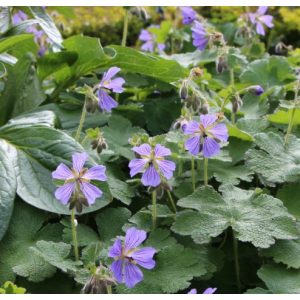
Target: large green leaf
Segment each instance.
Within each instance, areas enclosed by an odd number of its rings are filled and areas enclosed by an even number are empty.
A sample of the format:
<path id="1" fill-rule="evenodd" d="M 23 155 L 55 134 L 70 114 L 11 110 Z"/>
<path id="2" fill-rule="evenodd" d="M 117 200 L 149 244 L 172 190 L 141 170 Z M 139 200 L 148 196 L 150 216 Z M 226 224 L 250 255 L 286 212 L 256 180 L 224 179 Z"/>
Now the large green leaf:
<path id="1" fill-rule="evenodd" d="M 106 62 L 105 66 L 117 66 L 126 71 L 145 75 L 156 78 L 162 81 L 167 82 L 173 82 L 188 76 L 188 71 L 177 63 L 177 62 L 165 59 L 153 54 L 149 54 L 138 51 L 134 49 L 120 46 L 113 45 L 105 48 L 106 52 L 110 54 L 111 58 Z"/>
<path id="2" fill-rule="evenodd" d="M 263 249 L 261 252 L 262 256 L 272 257 L 276 263 L 281 263 L 286 264 L 288 268 L 292 268 L 299 269 L 300 267 L 300 240 L 298 239 L 299 240 L 287 241 L 277 241 L 274 245 L 267 249 Z"/>
<path id="3" fill-rule="evenodd" d="M 255 146 L 260 148 L 259 149 L 255 148 L 248 150 L 246 154 L 246 165 L 253 171 L 257 173 L 265 184 L 270 185 L 274 185 L 275 183 L 290 182 L 294 182 L 300 179 L 300 140 L 294 136 L 290 136 L 289 143 L 285 145 L 282 137 L 278 134 L 270 132 L 268 133 L 260 133 L 255 135 Z"/>
<path id="4" fill-rule="evenodd" d="M 12 36 L 1 40 L 0 43 L 0 53 L 7 52 L 9 52 L 14 49 L 14 48 L 23 46 L 24 42 L 30 40 L 28 41 L 33 41 L 33 38 L 31 34 L 19 34 L 21 35 Z M 23 52 L 24 54 L 24 50 L 23 48 Z"/>
<path id="5" fill-rule="evenodd" d="M 48 218 L 47 214 L 28 205 L 20 201 L 18 201 L 15 206 L 13 216 L 7 232 L 4 239 L 0 243 L 0 251 L 1 255 L 0 266 L 1 271 L 0 276 L 0 284 L 7 280 L 14 280 L 17 274 L 21 276 L 28 277 L 29 280 L 36 281 L 40 281 L 55 274 L 55 269 L 44 260 L 30 252 L 30 247 L 34 246 L 37 240 L 46 240 L 57 241 L 61 240 L 62 228 L 59 224 L 49 224 L 43 227 L 43 225 Z"/>
<path id="6" fill-rule="evenodd" d="M 14 168 L 12 165 L 12 161 L 10 157 L 10 153 L 11 149 L 9 145 L 4 141 L 0 139 L 0 209 L 0 240 L 1 240 L 7 229 L 10 219 L 12 213 L 14 200 L 16 192 L 16 178 Z"/>
<path id="7" fill-rule="evenodd" d="M 260 85 L 267 90 L 275 86 L 282 86 L 294 79 L 293 71 L 291 67 L 285 58 L 281 56 L 271 56 L 266 58 L 256 60 L 250 63 L 243 72 L 240 77 L 241 81 L 244 83 L 255 85 Z"/>
<path id="8" fill-rule="evenodd" d="M 24 112 L 31 110 L 35 108 L 45 100 L 45 95 L 42 89 L 39 81 L 36 74 L 35 66 L 35 60 L 33 56 L 28 54 L 21 59 L 13 66 L 8 68 L 8 78 L 5 85 L 5 88 L 0 98 L 0 126 L 7 122 L 10 118 L 18 115 Z"/>
<path id="9" fill-rule="evenodd" d="M 262 267 L 258 272 L 259 279 L 262 279 L 270 291 L 271 291 L 275 294 L 300 294 L 300 271 L 292 269 L 287 269 L 282 265 L 271 264 L 267 264 Z"/>
<path id="10" fill-rule="evenodd" d="M 285 109 L 281 108 L 272 114 L 267 117 L 269 121 L 274 123 L 281 124 L 289 124 L 291 117 L 292 113 L 292 109 Z M 296 108 L 293 120 L 293 125 L 299 125 L 300 123 L 300 108 Z"/>
<path id="11" fill-rule="evenodd" d="M 65 133 L 46 125 L 43 115 L 37 117 L 36 124 L 33 116 L 27 117 L 25 116 L 23 120 L 19 118 L 15 121 L 1 128 L 0 129 L 0 139 L 8 143 L 12 149 L 12 157 L 17 179 L 17 193 L 23 200 L 34 206 L 44 210 L 61 214 L 70 214 L 69 208 L 61 204 L 54 196 L 55 187 L 52 181 L 51 172 L 62 162 L 70 166 L 72 154 L 76 152 L 82 152 L 85 150 L 75 140 Z M 108 204 L 111 199 L 110 193 L 106 183 L 102 183 L 98 186 L 104 190 L 103 197 L 97 200 L 96 203 L 83 211 L 85 213 L 96 210 Z M 37 124 L 37 120 L 42 121 L 41 125 Z M 50 113 L 50 117 L 54 115 Z"/>
<path id="12" fill-rule="evenodd" d="M 178 201 L 177 205 L 182 207 L 195 209 L 193 210 L 185 210 L 178 215 L 176 220 L 172 227 L 173 231 L 181 235 L 190 235 L 196 243 L 206 243 L 212 237 L 216 237 L 229 227 L 233 229 L 237 238 L 241 241 L 246 242 L 251 242 L 255 247 L 266 248 L 275 243 L 275 239 L 294 239 L 298 238 L 298 232 L 294 219 L 287 211 L 280 200 L 268 195 L 259 193 L 258 191 L 244 190 L 228 185 L 222 188 L 223 195 L 222 196 L 210 187 L 203 187 L 198 189 L 192 194 Z"/>

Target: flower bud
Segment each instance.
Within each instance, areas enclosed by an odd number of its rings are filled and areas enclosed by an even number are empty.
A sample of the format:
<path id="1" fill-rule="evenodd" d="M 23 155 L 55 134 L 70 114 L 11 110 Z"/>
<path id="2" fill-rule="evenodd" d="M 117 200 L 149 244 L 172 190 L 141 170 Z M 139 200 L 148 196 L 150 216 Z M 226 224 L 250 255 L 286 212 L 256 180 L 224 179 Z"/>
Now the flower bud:
<path id="1" fill-rule="evenodd" d="M 232 103 L 232 112 L 235 114 L 239 111 L 243 103 L 239 95 L 238 94 L 234 95 L 234 97 Z"/>
<path id="2" fill-rule="evenodd" d="M 179 91 L 179 95 L 181 99 L 186 100 L 188 96 L 188 84 L 186 80 L 184 80 L 181 86 Z"/>
<path id="3" fill-rule="evenodd" d="M 108 269 L 102 265 L 98 266 L 100 267 L 93 267 L 95 268 L 93 274 L 89 279 L 84 286 L 81 291 L 81 293 L 86 294 L 107 294 L 107 287 L 115 284 L 115 280 L 112 277 Z"/>
<path id="4" fill-rule="evenodd" d="M 93 99 L 89 97 L 86 97 L 85 102 L 85 107 L 87 112 L 90 113 L 94 113 L 98 107 L 98 103 Z"/>
<path id="5" fill-rule="evenodd" d="M 252 86 L 248 88 L 248 90 L 258 96 L 264 93 L 264 91 L 263 87 L 262 87 L 259 85 L 254 85 L 256 86 Z"/>
<path id="6" fill-rule="evenodd" d="M 228 69 L 228 66 L 226 60 L 224 56 L 221 56 L 217 58 L 216 65 L 216 70 L 218 74 L 219 72 L 219 74 Z"/>
<path id="7" fill-rule="evenodd" d="M 200 113 L 203 114 L 208 114 L 209 109 L 209 105 L 207 101 L 204 101 L 204 103 L 202 103 L 202 105 L 200 109 Z"/>

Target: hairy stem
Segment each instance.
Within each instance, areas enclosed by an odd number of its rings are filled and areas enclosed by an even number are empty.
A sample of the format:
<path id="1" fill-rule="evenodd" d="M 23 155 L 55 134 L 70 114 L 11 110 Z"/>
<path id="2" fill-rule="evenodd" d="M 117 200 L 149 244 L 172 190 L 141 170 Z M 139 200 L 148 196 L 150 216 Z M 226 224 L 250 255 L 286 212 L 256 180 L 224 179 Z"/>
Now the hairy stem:
<path id="1" fill-rule="evenodd" d="M 157 194 L 155 189 L 152 193 L 152 225 L 154 230 L 156 227 L 157 211 L 157 207 L 156 202 Z"/>
<path id="2" fill-rule="evenodd" d="M 192 156 L 191 161 L 191 170 L 192 182 L 192 186 L 194 192 L 196 187 L 195 180 L 195 161 L 194 156 Z"/>
<path id="3" fill-rule="evenodd" d="M 128 30 L 128 9 L 125 9 L 124 21 L 123 26 L 123 30 L 122 41 L 121 46 L 125 47 L 126 45 Z"/>
<path id="4" fill-rule="evenodd" d="M 204 160 L 204 185 L 207 186 L 208 184 L 208 158 L 205 157 Z"/>
<path id="5" fill-rule="evenodd" d="M 86 116 L 86 105 L 84 104 L 81 115 L 78 128 L 76 132 L 75 139 L 78 143 L 79 142 L 80 136 L 83 126 Z"/>
<path id="6" fill-rule="evenodd" d="M 75 218 L 75 208 L 73 208 L 71 212 L 71 220 L 72 236 L 74 252 L 75 260 L 78 261 L 79 259 L 78 243 L 77 238 L 77 233 L 76 226 L 77 226 Z"/>
<path id="7" fill-rule="evenodd" d="M 289 122 L 288 127 L 284 140 L 284 145 L 287 145 L 288 143 L 289 137 L 292 131 L 293 127 L 294 120 L 296 109 L 296 104 L 298 97 L 299 90 L 300 86 L 300 80 L 299 80 L 296 87 L 295 92 L 294 101 L 294 105 L 292 110 L 290 114 Z"/>
<path id="8" fill-rule="evenodd" d="M 171 193 L 168 189 L 167 192 L 168 198 L 170 202 L 174 212 L 175 214 L 177 211 L 176 206 Z"/>
<path id="9" fill-rule="evenodd" d="M 235 266 L 236 280 L 237 287 L 238 293 L 241 293 L 241 289 L 240 274 L 239 258 L 238 247 L 238 241 L 235 236 L 234 231 L 232 231 L 233 243 L 233 250 Z"/>
<path id="10" fill-rule="evenodd" d="M 110 284 L 106 284 L 107 294 L 112 294 L 112 288 Z"/>

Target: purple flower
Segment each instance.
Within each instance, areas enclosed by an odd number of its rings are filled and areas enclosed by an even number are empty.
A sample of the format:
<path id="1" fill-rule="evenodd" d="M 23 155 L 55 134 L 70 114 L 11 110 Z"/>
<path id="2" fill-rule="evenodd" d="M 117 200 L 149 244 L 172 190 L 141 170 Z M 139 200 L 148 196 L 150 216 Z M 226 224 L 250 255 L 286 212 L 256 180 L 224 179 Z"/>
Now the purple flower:
<path id="1" fill-rule="evenodd" d="M 139 40 L 143 41 L 144 42 L 141 47 L 141 50 L 147 52 L 153 52 L 155 51 L 155 47 L 157 47 L 158 52 L 162 52 L 165 48 L 165 44 L 161 43 L 156 43 L 155 39 L 155 35 L 148 31 L 149 30 L 142 29 L 139 36 Z M 157 26 L 151 26 L 154 27 L 159 27 Z"/>
<path id="2" fill-rule="evenodd" d="M 55 192 L 55 196 L 62 204 L 66 205 L 69 201 L 71 197 L 74 192 L 78 193 L 83 194 L 87 201 L 90 206 L 95 202 L 95 199 L 102 196 L 102 191 L 98 188 L 90 183 L 91 180 L 95 180 L 104 181 L 107 179 L 105 172 L 106 168 L 101 165 L 97 165 L 89 169 L 83 167 L 88 157 L 87 153 L 77 153 L 72 156 L 73 167 L 70 170 L 65 164 L 61 163 L 53 173 L 52 171 L 52 177 L 55 179 L 63 180 L 65 181 L 63 185 L 57 188 Z"/>
<path id="3" fill-rule="evenodd" d="M 143 144 L 137 147 L 133 147 L 132 150 L 137 153 L 141 157 L 131 160 L 129 164 L 130 172 L 130 176 L 132 177 L 139 173 L 143 173 L 141 180 L 144 186 L 150 186 L 154 187 L 158 186 L 161 182 L 161 177 L 165 177 L 168 181 L 172 176 L 176 166 L 174 162 L 164 159 L 165 156 L 171 155 L 171 151 L 167 148 L 159 144 L 156 145 L 154 149 L 148 144 Z"/>
<path id="4" fill-rule="evenodd" d="M 112 264 L 110 268 L 113 273 L 116 280 L 120 283 L 125 283 L 128 288 L 132 288 L 139 282 L 143 280 L 143 274 L 141 270 L 138 265 L 144 268 L 149 269 L 153 269 L 155 266 L 155 261 L 152 259 L 156 251 L 153 247 L 147 247 L 139 249 L 137 248 L 146 238 L 146 232 L 132 227 L 132 228 L 127 229 L 124 244 L 119 236 L 112 246 L 109 251 L 108 256 L 114 258 L 115 261 Z"/>
<path id="5" fill-rule="evenodd" d="M 187 6 L 182 6 L 184 7 L 180 7 L 181 12 L 183 19 L 182 21 L 185 25 L 193 23 L 196 19 L 197 14 L 191 7 Z"/>
<path id="6" fill-rule="evenodd" d="M 103 77 L 99 85 L 98 86 L 98 97 L 99 101 L 98 103 L 100 108 L 104 111 L 111 112 L 113 108 L 117 107 L 118 103 L 107 93 L 107 90 L 110 90 L 115 93 L 121 93 L 125 90 L 124 89 L 122 85 L 126 82 L 125 81 L 122 77 L 117 77 L 113 78 L 120 70 L 120 68 L 116 67 L 111 67 L 108 71 L 104 73 Z"/>
<path id="7" fill-rule="evenodd" d="M 22 22 L 23 21 L 24 21 L 28 18 L 27 14 L 26 14 L 21 10 L 19 10 L 19 11 L 14 14 L 13 13 L 12 20 L 12 24 L 15 25 L 16 25 Z"/>
<path id="8" fill-rule="evenodd" d="M 203 151 L 203 156 L 208 158 L 216 155 L 220 152 L 220 147 L 219 143 L 222 141 L 224 142 L 228 140 L 228 131 L 226 125 L 223 123 L 219 123 L 217 115 L 213 114 L 209 114 L 205 115 L 200 115 L 200 122 L 194 121 L 194 120 L 189 122 L 184 129 L 184 133 L 192 136 L 185 143 L 185 147 L 191 154 L 196 155 L 202 151 Z"/>
<path id="9" fill-rule="evenodd" d="M 209 37 L 207 32 L 204 27 L 200 22 L 196 21 L 195 20 L 194 24 L 191 29 L 192 31 L 193 45 L 199 49 L 200 51 L 204 50 L 207 45 L 209 41 Z"/>
<path id="10" fill-rule="evenodd" d="M 218 289 L 216 288 L 208 288 L 201 294 L 211 294 L 216 293 L 214 292 Z M 187 293 L 190 294 L 197 294 L 197 289 L 192 289 Z"/>
<path id="11" fill-rule="evenodd" d="M 273 21 L 273 16 L 269 15 L 265 15 L 267 11 L 268 7 L 266 6 L 260 6 L 256 12 L 254 13 L 249 13 L 248 15 L 250 20 L 252 24 L 256 26 L 256 32 L 260 35 L 265 35 L 265 32 L 264 25 L 270 28 L 271 28 L 275 25 L 271 22 Z"/>

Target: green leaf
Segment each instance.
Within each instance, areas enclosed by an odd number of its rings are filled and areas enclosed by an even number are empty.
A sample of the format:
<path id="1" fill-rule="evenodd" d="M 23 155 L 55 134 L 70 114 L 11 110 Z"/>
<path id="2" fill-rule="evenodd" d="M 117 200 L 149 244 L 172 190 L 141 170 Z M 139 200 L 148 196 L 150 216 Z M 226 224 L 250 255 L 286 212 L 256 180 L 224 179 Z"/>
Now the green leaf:
<path id="1" fill-rule="evenodd" d="M 270 115 L 268 115 L 267 119 L 271 122 L 279 124 L 289 124 L 292 112 L 292 109 L 285 109 L 281 108 L 274 113 Z M 298 108 L 294 110 L 296 111 L 295 112 L 293 120 L 293 125 L 299 125 L 300 123 L 300 109 Z"/>
<path id="2" fill-rule="evenodd" d="M 148 76 L 153 77 L 165 82 L 171 83 L 188 76 L 188 70 L 180 66 L 177 62 L 165 59 L 153 54 L 149 54 L 138 51 L 132 48 L 118 46 L 114 45 L 103 48 L 107 53 L 111 54 L 111 58 L 106 62 L 105 67 L 119 66 L 123 70 L 128 72 L 137 73 Z"/>
<path id="3" fill-rule="evenodd" d="M 71 245 L 62 242 L 42 241 L 38 241 L 32 249 L 35 255 L 42 258 L 51 265 L 65 272 L 71 271 L 72 272 L 76 272 L 78 268 L 83 262 L 78 261 L 74 261 L 68 258 L 70 254 L 71 250 Z"/>
<path id="4" fill-rule="evenodd" d="M 0 294 L 24 294 L 26 293 L 26 289 L 21 287 L 19 287 L 12 282 L 10 281 L 8 281 L 4 283 L 2 287 L 0 287 Z"/>
<path id="5" fill-rule="evenodd" d="M 61 52 L 51 53 L 44 56 L 38 59 L 38 74 L 40 79 L 42 80 L 61 69 L 65 67 L 72 66 L 76 61 L 78 57 L 77 53 L 76 52 L 68 51 L 63 51 Z"/>
<path id="6" fill-rule="evenodd" d="M 270 132 L 268 133 L 260 133 L 255 135 L 255 148 L 248 150 L 246 154 L 246 165 L 253 171 L 258 174 L 265 184 L 272 186 L 276 183 L 289 182 L 293 182 L 299 180 L 300 176 L 300 140 L 294 136 L 290 136 L 289 142 L 285 147 L 282 137 L 278 134 Z M 257 149 L 258 146 L 261 149 Z"/>
<path id="7" fill-rule="evenodd" d="M 216 180 L 224 185 L 237 185 L 242 181 L 251 182 L 253 178 L 253 172 L 247 168 L 243 165 L 239 165 L 235 166 L 232 163 L 228 162 L 221 161 L 214 159 L 213 159 L 209 161 L 209 173 L 212 173 Z"/>
<path id="8" fill-rule="evenodd" d="M 247 141 L 253 141 L 253 137 L 248 133 L 238 128 L 237 125 L 233 125 L 229 124 L 227 125 L 228 129 L 229 136 L 234 137 Z"/>
<path id="9" fill-rule="evenodd" d="M 291 81 L 294 80 L 293 72 L 286 58 L 282 56 L 271 56 L 266 58 L 256 60 L 250 63 L 243 72 L 240 77 L 242 83 L 245 83 L 255 85 L 261 85 L 266 91 L 272 87 L 277 86 L 282 86 Z"/>
<path id="10" fill-rule="evenodd" d="M 132 289 L 128 289 L 119 285 L 117 288 L 118 292 L 123 293 L 134 293 L 145 294 L 150 293 L 154 294 L 159 293 L 174 293 L 187 288 L 190 286 L 190 281 L 195 277 L 202 276 L 215 269 L 214 265 L 210 262 L 207 249 L 203 246 L 198 248 L 197 250 L 183 247 L 181 244 L 173 244 L 162 249 L 155 258 L 156 262 L 155 268 L 151 270 L 147 270 L 143 269 L 144 276 L 144 280 Z"/>
<path id="11" fill-rule="evenodd" d="M 195 209 L 193 210 L 186 210 L 180 213 L 172 227 L 173 231 L 181 235 L 190 235 L 196 243 L 204 243 L 208 242 L 210 238 L 218 236 L 229 227 L 233 229 L 237 238 L 241 241 L 246 242 L 251 242 L 255 247 L 266 248 L 275 243 L 275 239 L 294 239 L 298 238 L 298 232 L 294 219 L 287 211 L 280 200 L 265 194 L 261 194 L 257 191 L 243 190 L 236 187 L 226 185 L 221 189 L 223 194 L 222 196 L 210 187 L 205 187 L 199 188 L 192 194 L 178 201 L 177 205 L 182 207 Z"/>
<path id="12" fill-rule="evenodd" d="M 23 46 L 24 42 L 29 41 L 33 41 L 33 38 L 31 34 L 19 34 L 21 35 L 17 35 L 1 39 L 0 44 L 0 53 L 9 52 L 15 48 Z M 24 52 L 23 53 L 24 55 Z"/>
<path id="13" fill-rule="evenodd" d="M 145 132 L 140 128 L 136 127 L 132 127 L 132 126 L 129 120 L 117 115 L 112 115 L 108 122 L 108 126 L 106 126 L 101 129 L 106 140 L 108 145 L 109 149 L 114 151 L 117 154 L 126 158 L 130 160 L 134 158 L 134 154 L 131 148 L 132 148 L 129 144 L 129 139 L 135 134 Z"/>
<path id="14" fill-rule="evenodd" d="M 193 52 L 189 52 L 180 54 L 174 54 L 170 56 L 162 56 L 167 59 L 171 59 L 176 61 L 181 65 L 184 67 L 192 67 L 197 66 L 200 64 L 204 64 L 208 63 L 215 62 L 216 59 L 219 53 L 215 50 L 211 50 L 205 49 L 206 50 L 202 51 L 197 50 Z"/>
<path id="15" fill-rule="evenodd" d="M 123 225 L 127 222 L 131 215 L 131 213 L 127 208 L 121 207 L 117 207 L 119 208 L 108 208 L 97 214 L 96 218 L 96 222 L 101 241 L 105 242 L 106 243 L 110 243 L 111 239 L 112 239 L 119 235 L 123 235 L 124 234 L 122 229 Z"/>
<path id="16" fill-rule="evenodd" d="M 276 294 L 300 294 L 300 271 L 292 269 L 286 269 L 283 265 L 267 264 L 262 267 L 257 273 L 259 278 L 263 280 L 269 290 Z"/>
<path id="17" fill-rule="evenodd" d="M 52 212 L 60 214 L 70 214 L 68 207 L 60 203 L 54 196 L 55 188 L 51 174 L 56 168 L 62 162 L 70 166 L 72 154 L 76 152 L 84 152 L 83 148 L 72 138 L 63 132 L 52 128 L 47 125 L 35 125 L 31 114 L 31 117 L 20 119 L 18 122 L 14 121 L 0 129 L 0 140 L 2 139 L 9 143 L 11 149 L 13 162 L 17 179 L 17 193 L 23 200 L 36 207 Z M 100 183 L 99 186 L 104 192 L 102 197 L 96 201 L 96 203 L 88 208 L 84 209 L 83 213 L 91 212 L 107 205 L 110 201 L 110 193 L 108 189 L 107 183 Z M 42 117 L 37 120 L 45 122 Z"/>
<path id="18" fill-rule="evenodd" d="M 26 55 L 21 59 L 13 66 L 8 68 L 8 78 L 5 85 L 5 88 L 0 98 L 0 125 L 2 125 L 8 121 L 11 117 L 16 116 L 24 112 L 31 110 L 35 108 L 45 100 L 45 95 L 42 89 L 39 81 L 37 77 L 34 65 L 35 65 L 35 59 L 30 55 Z"/>
<path id="19" fill-rule="evenodd" d="M 10 17 L 11 19 L 10 12 L 10 7 L 8 7 L 2 6 L 0 9 L 0 31 L 1 35 L 3 33 L 9 28 L 10 24 Z M 0 52 L 1 54 L 1 50 Z"/>
<path id="20" fill-rule="evenodd" d="M 299 197 L 300 193 L 300 187 L 299 183 L 290 183 L 292 184 L 287 184 L 278 190 L 276 197 L 283 201 L 284 204 L 287 208 L 290 214 L 291 213 L 299 222 L 300 218 L 300 201 Z"/>
<path id="21" fill-rule="evenodd" d="M 34 17 L 38 22 L 39 26 L 41 27 L 48 37 L 57 47 L 61 47 L 63 39 L 59 31 L 56 27 L 55 24 L 51 18 L 45 11 L 42 7 L 36 6 L 33 6 L 29 7 L 30 11 Z"/>
<path id="22" fill-rule="evenodd" d="M 5 233 L 7 229 L 11 216 L 13 209 L 13 205 L 16 192 L 16 178 L 14 169 L 12 165 L 12 161 L 9 154 L 10 148 L 8 144 L 4 141 L 0 139 L 0 208 L 1 206 L 0 213 L 0 241 Z"/>
<path id="23" fill-rule="evenodd" d="M 108 177 L 107 183 L 108 183 L 111 194 L 113 198 L 115 198 L 120 201 L 126 205 L 130 205 L 131 201 L 135 194 L 133 188 L 125 182 L 115 177 L 110 173 Z"/>
<path id="24" fill-rule="evenodd" d="M 48 240 L 57 241 L 61 240 L 62 228 L 59 224 L 53 224 L 43 227 L 43 225 L 48 218 L 47 214 L 30 206 L 27 205 L 23 202 L 16 202 L 12 218 L 7 232 L 4 239 L 0 243 L 0 251 L 1 255 L 0 266 L 1 271 L 0 276 L 0 284 L 7 280 L 15 281 L 16 274 L 28 277 L 29 280 L 36 281 L 41 281 L 55 273 L 55 269 L 44 260 L 33 254 L 30 249 L 39 240 Z"/>
<path id="25" fill-rule="evenodd" d="M 263 249 L 261 252 L 262 256 L 272 257 L 276 263 L 281 263 L 286 264 L 288 268 L 292 268 L 299 269 L 300 267 L 300 239 L 293 241 L 277 241 L 274 245 L 267 249 Z"/>
<path id="26" fill-rule="evenodd" d="M 255 95 L 251 93 L 248 93 L 242 98 L 243 104 L 239 112 L 239 114 L 243 114 L 244 118 L 247 119 L 259 119 L 267 113 L 269 108 L 269 103 L 267 102 L 267 98 L 260 97 Z"/>

